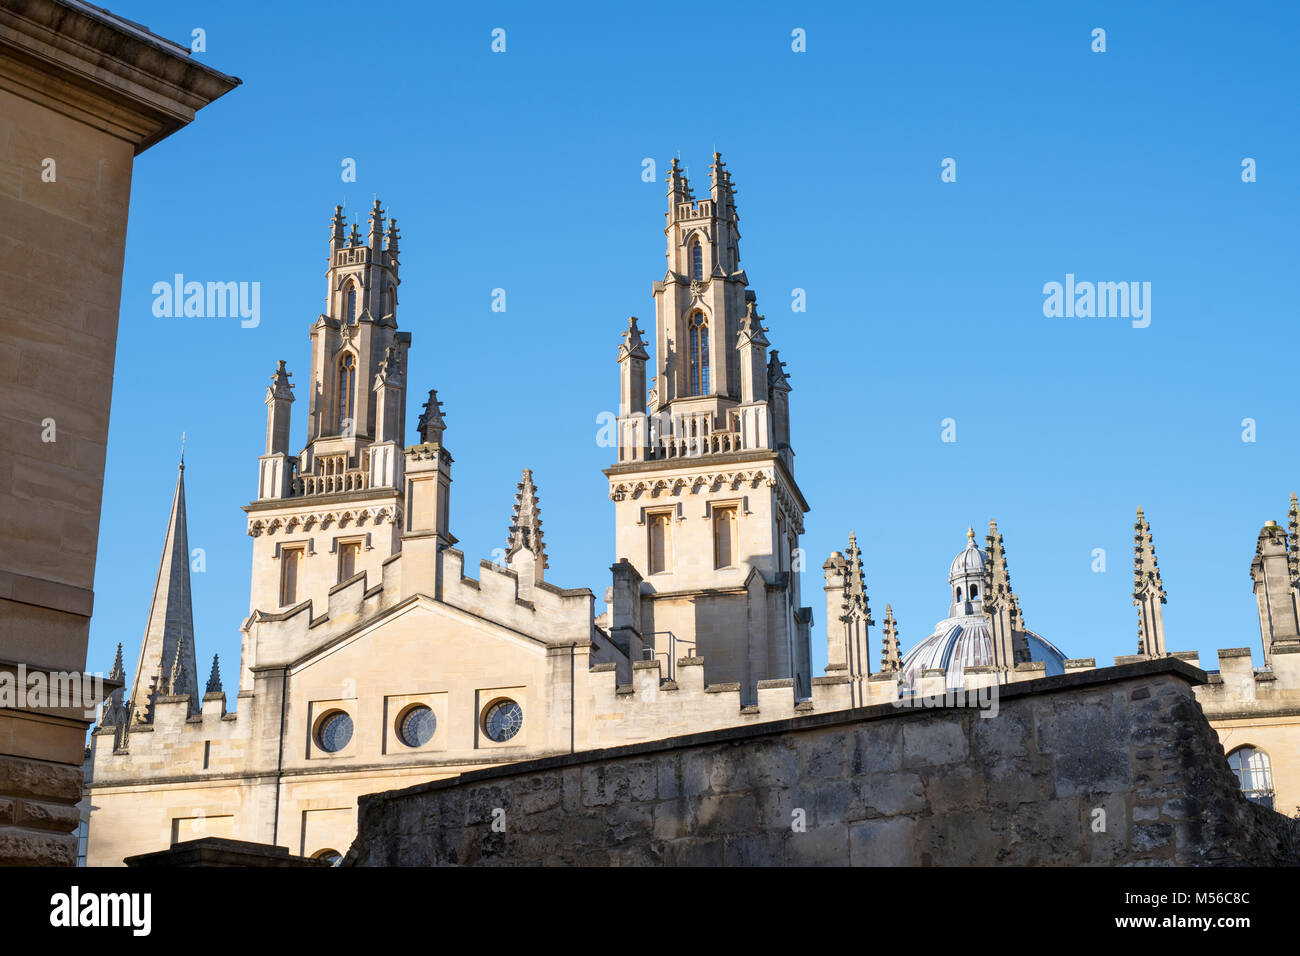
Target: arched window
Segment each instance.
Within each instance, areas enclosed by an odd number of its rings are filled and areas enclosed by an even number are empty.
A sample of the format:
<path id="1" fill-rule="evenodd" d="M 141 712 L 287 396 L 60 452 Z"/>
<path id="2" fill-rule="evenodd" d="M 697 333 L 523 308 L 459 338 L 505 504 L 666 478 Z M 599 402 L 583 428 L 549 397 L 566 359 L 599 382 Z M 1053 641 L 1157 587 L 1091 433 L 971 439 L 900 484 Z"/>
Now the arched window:
<path id="1" fill-rule="evenodd" d="M 348 435 L 352 434 L 356 372 L 354 355 L 346 351 L 339 361 L 337 388 L 338 402 L 337 417 L 339 434 Z"/>
<path id="2" fill-rule="evenodd" d="M 961 603 L 962 599 L 962 589 L 959 585 L 956 590 L 956 601 Z"/>
<path id="3" fill-rule="evenodd" d="M 972 600 L 979 596 L 978 585 L 971 584 L 969 595 Z"/>
<path id="4" fill-rule="evenodd" d="M 688 320 L 689 328 L 689 394 L 695 396 L 710 394 L 709 351 L 709 333 L 707 321 L 702 313 L 694 312 Z"/>
<path id="5" fill-rule="evenodd" d="M 691 251 L 691 276 L 693 280 L 702 281 L 704 277 L 702 246 L 698 239 L 692 242 Z"/>
<path id="6" fill-rule="evenodd" d="M 350 283 L 346 295 L 346 314 L 348 323 L 355 323 L 357 316 L 357 293 L 355 284 Z"/>
<path id="7" fill-rule="evenodd" d="M 1273 808 L 1274 795 L 1269 758 L 1266 753 L 1251 746 L 1242 746 L 1229 753 L 1227 759 L 1232 770 L 1244 795 L 1253 802 L 1269 808 Z"/>

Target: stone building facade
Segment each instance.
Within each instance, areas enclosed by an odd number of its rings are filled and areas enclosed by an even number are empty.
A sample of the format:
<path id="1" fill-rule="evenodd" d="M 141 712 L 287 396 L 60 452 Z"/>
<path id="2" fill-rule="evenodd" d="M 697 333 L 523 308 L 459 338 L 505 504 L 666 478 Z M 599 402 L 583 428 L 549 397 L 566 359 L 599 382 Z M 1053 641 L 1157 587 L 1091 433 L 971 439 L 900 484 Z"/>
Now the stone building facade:
<path id="1" fill-rule="evenodd" d="M 236 708 L 229 708 L 216 659 L 202 691 L 189 591 L 183 462 L 179 473 L 144 639 L 129 688 L 112 695 L 93 738 L 89 864 L 114 864 L 181 839 L 213 835 L 288 846 L 294 854 L 335 857 L 352 842 L 358 796 L 519 759 L 848 706 L 844 677 L 811 678 L 810 609 L 799 606 L 799 541 L 806 504 L 794 480 L 786 374 L 767 340 L 740 262 L 731 176 L 715 154 L 710 199 L 697 201 L 676 165 L 669 178 L 668 275 L 654 286 L 658 331 L 657 385 L 646 402 L 646 346 L 633 318 L 617 356 L 622 387 L 617 460 L 607 472 L 618 528 L 606 612 L 597 619 L 593 592 L 549 582 L 537 482 L 525 468 L 509 518 L 504 563 L 480 562 L 474 578 L 451 530 L 452 459 L 442 401 L 430 390 L 412 440 L 405 435 L 409 333 L 398 329 L 401 233 L 376 200 L 364 234 L 337 209 L 330 222 L 325 311 L 312 323 L 305 445 L 291 455 L 292 375 L 278 362 L 266 392 L 266 444 L 257 469 L 257 498 L 245 507 L 253 549 L 249 615 L 243 625 Z"/>
<path id="2" fill-rule="evenodd" d="M 191 122 L 197 112 L 240 82 L 191 59 L 187 49 L 90 4 L 68 0 L 9 0 L 0 7 L 0 865 L 70 865 L 76 860 L 84 743 L 96 703 L 79 694 L 43 695 L 35 689 L 82 684 L 89 632 L 130 193 L 135 157 Z"/>
<path id="3" fill-rule="evenodd" d="M 538 482 L 524 468 L 509 515 L 504 562 L 469 567 L 451 529 L 453 459 L 444 404 L 429 390 L 414 436 L 407 436 L 407 354 L 414 336 L 398 328 L 401 232 L 376 199 L 364 232 L 336 209 L 330 222 L 325 309 L 312 323 L 304 445 L 291 454 L 296 389 L 285 361 L 278 362 L 266 392 L 266 441 L 245 523 L 253 549 L 249 612 L 244 625 L 233 709 L 215 659 L 203 688 L 190 607 L 183 464 L 178 477 L 148 623 L 130 686 L 113 694 L 92 737 L 90 864 L 109 864 L 205 835 L 283 846 L 295 855 L 339 859 L 354 841 L 359 798 L 524 760 L 572 760 L 571 754 L 710 732 L 769 733 L 773 721 L 840 719 L 835 714 L 970 691 L 1016 695 L 1024 682 L 1097 682 L 1093 658 L 1072 659 L 1026 626 L 996 523 L 979 548 L 973 530 L 948 569 L 946 618 L 905 654 L 888 605 L 877 653 L 861 552 L 854 538 L 823 565 L 828 665 L 824 677 L 810 674 L 812 610 L 802 605 L 800 536 L 808 506 L 795 480 L 787 372 L 769 340 L 739 257 L 739 227 L 731 175 L 715 153 L 708 198 L 696 198 L 676 161 L 668 176 L 666 276 L 652 285 L 656 325 L 648 340 L 631 317 L 618 350 L 619 412 L 612 426 L 617 458 L 605 471 L 617 529 L 605 612 L 596 617 L 594 593 L 549 581 Z M 1296 518 L 1289 535 L 1265 528 L 1253 570 L 1270 665 L 1248 676 L 1233 653 L 1203 687 L 1166 651 L 1161 608 L 1166 599 L 1146 518 L 1135 525 L 1135 603 L 1140 610 L 1139 654 L 1116 663 L 1164 662 L 1171 702 L 1201 702 L 1252 800 L 1297 800 L 1291 706 L 1300 676 L 1287 668 L 1296 639 Z M 1289 766 L 1275 790 L 1251 786 L 1265 749 Z M 851 827 L 840 834 L 843 861 L 856 861 Z M 1171 861 L 1199 851 L 1171 846 Z M 1088 854 L 1078 841 L 1057 855 Z M 128 684 L 120 653 L 113 677 Z M 921 860 L 899 848 L 890 861 Z"/>

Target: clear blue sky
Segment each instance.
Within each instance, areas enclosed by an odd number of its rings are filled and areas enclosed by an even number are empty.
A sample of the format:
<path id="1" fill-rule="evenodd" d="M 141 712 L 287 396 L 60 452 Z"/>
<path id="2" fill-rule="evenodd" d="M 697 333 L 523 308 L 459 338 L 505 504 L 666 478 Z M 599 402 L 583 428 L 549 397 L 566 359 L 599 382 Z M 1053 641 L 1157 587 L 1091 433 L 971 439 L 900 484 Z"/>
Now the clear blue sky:
<path id="1" fill-rule="evenodd" d="M 400 326 L 413 334 L 408 386 L 414 397 L 435 386 L 446 405 L 453 474 L 452 528 L 472 562 L 502 546 L 519 469 L 535 470 L 550 561 L 548 580 L 605 595 L 614 529 L 595 417 L 617 406 L 616 346 L 628 314 L 653 318 L 649 284 L 664 275 L 664 168 L 679 152 L 701 194 L 712 149 L 721 150 L 738 186 L 743 263 L 790 376 L 796 475 L 809 502 L 805 602 L 814 608 L 814 669 L 826 663 L 821 562 L 857 531 L 877 621 L 891 602 L 907 647 L 924 637 L 947 610 L 946 570 L 970 526 L 998 518 L 1027 623 L 1074 658 L 1134 653 L 1131 558 L 1133 509 L 1146 508 L 1169 598 L 1165 619 L 1171 650 L 1251 646 L 1262 664 L 1248 569 L 1263 521 L 1284 521 L 1289 492 L 1300 489 L 1296 416 L 1297 14 L 1294 4 L 901 4 L 633 6 L 191 3 L 124 0 L 113 11 L 179 42 L 206 29 L 204 61 L 245 83 L 139 159 L 134 174 L 89 664 L 107 670 L 117 640 L 133 667 L 144 626 L 185 430 L 190 543 L 207 554 L 193 587 L 201 675 L 217 650 L 232 692 L 252 554 L 244 517 L 264 440 L 264 390 L 277 359 L 286 359 L 301 390 L 308 380 L 308 326 L 323 308 L 328 219 L 335 202 L 361 212 L 377 193 L 403 229 Z M 231 319 L 154 318 L 150 287 L 180 271 L 189 279 L 261 282 L 262 324 L 250 330 Z M 1042 285 L 1070 273 L 1082 280 L 1152 282 L 1152 321 L 1044 318 Z M 944 157 L 957 159 L 957 183 L 939 181 Z M 507 314 L 489 311 L 495 287 L 507 289 Z M 343 158 L 357 159 L 357 183 L 340 182 Z M 1258 182 L 1241 182 L 1242 158 L 1257 160 Z M 807 312 L 790 311 L 792 288 L 807 290 Z M 807 53 L 791 52 L 792 29 L 807 30 Z M 957 420 L 957 442 L 941 443 L 942 419 Z M 495 27 L 506 29 L 507 53 L 489 51 Z M 293 444 L 303 440 L 305 400 L 298 401 Z M 657 160 L 657 181 L 641 181 L 642 158 Z M 1107 52 L 1091 52 L 1093 28 L 1106 29 Z M 1257 442 L 1241 441 L 1243 418 L 1257 421 Z M 1093 548 L 1106 549 L 1107 572 L 1092 572 Z"/>

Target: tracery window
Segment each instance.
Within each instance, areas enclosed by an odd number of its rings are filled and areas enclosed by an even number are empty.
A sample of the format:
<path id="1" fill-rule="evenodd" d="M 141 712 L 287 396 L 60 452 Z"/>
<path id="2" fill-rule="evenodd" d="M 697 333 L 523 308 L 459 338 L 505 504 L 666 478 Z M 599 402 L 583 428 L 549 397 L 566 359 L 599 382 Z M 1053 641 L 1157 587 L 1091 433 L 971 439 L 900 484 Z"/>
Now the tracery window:
<path id="1" fill-rule="evenodd" d="M 702 246 L 698 239 L 692 242 L 691 251 L 691 276 L 693 280 L 702 281 L 704 277 Z"/>
<path id="2" fill-rule="evenodd" d="M 339 435 L 351 435 L 355 397 L 355 383 L 356 377 L 355 358 L 351 352 L 345 352 L 338 364 L 338 401 L 337 418 Z"/>
<path id="3" fill-rule="evenodd" d="M 695 396 L 710 394 L 709 331 L 707 320 L 701 312 L 693 312 L 688 320 L 689 330 L 689 394 Z"/>

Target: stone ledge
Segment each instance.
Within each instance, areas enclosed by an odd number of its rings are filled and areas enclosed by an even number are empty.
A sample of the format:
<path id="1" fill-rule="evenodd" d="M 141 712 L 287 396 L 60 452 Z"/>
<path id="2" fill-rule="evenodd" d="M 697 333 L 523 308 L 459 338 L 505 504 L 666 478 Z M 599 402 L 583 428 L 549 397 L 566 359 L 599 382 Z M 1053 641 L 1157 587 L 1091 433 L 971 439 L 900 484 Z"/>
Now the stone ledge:
<path id="1" fill-rule="evenodd" d="M 289 854 L 289 848 L 223 838 L 208 837 L 202 839 L 177 843 L 165 850 L 127 857 L 123 862 L 129 867 L 221 867 L 244 866 L 295 867 L 327 867 L 331 865 L 326 861 Z"/>

